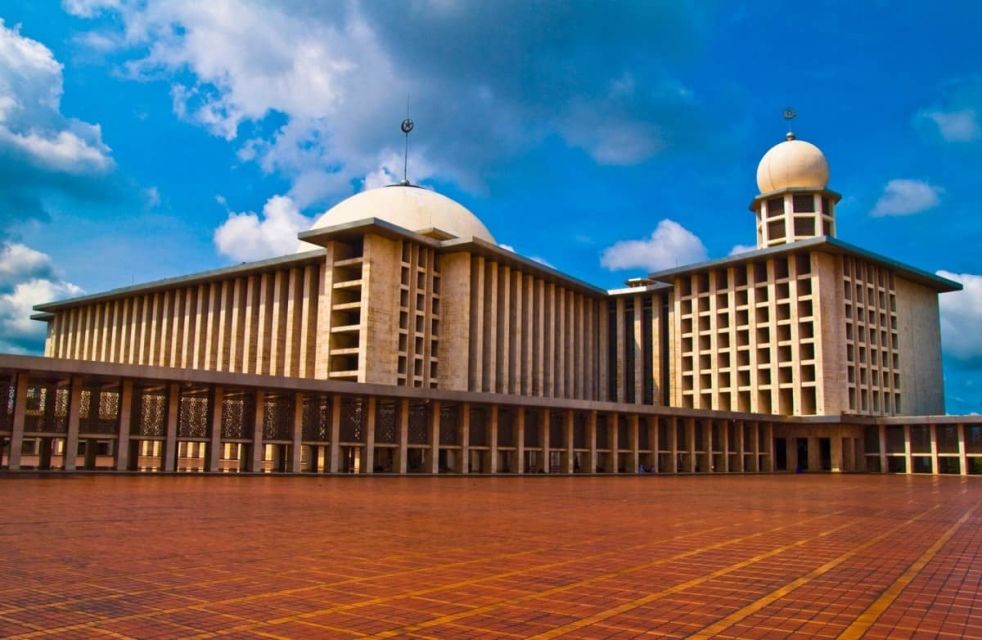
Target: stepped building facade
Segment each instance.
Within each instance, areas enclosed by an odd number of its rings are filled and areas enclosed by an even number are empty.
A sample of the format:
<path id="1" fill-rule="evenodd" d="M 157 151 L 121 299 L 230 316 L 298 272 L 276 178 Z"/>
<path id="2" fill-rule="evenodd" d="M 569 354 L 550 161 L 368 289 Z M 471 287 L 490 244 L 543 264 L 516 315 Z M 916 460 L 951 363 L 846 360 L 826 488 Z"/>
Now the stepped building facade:
<path id="1" fill-rule="evenodd" d="M 473 212 L 433 191 L 406 184 L 365 191 L 334 206 L 300 236 L 292 255 L 37 306 L 37 319 L 48 325 L 44 357 L 0 355 L 0 440 L 5 468 L 342 473 L 706 473 L 808 470 L 982 474 L 982 419 L 944 415 L 938 296 L 961 286 L 836 239 L 836 193 L 828 189 L 829 167 L 820 149 L 791 135 L 764 155 L 757 172 L 759 193 L 750 206 L 756 217 L 757 250 L 631 279 L 623 289 L 605 291 L 502 248 Z"/>

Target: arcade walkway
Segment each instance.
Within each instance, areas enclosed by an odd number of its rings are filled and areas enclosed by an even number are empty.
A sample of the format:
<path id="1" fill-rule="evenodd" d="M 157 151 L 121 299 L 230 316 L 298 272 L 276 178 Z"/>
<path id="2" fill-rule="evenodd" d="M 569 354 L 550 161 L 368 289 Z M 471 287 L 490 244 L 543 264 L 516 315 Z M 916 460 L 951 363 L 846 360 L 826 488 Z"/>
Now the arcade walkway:
<path id="1" fill-rule="evenodd" d="M 718 637 L 723 638 L 982 638 L 982 480 L 958 476 L 832 475 L 642 477 L 361 477 L 20 475 L 0 481 L 0 636 L 18 638 L 430 638 L 449 639 Z"/>

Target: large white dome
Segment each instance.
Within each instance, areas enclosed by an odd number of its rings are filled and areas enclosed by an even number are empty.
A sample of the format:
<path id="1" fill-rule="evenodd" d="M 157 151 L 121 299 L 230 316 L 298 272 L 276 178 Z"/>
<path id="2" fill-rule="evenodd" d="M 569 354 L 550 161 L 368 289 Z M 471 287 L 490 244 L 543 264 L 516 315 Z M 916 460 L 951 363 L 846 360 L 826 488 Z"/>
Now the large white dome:
<path id="1" fill-rule="evenodd" d="M 365 191 L 344 200 L 330 209 L 316 220 L 311 230 L 372 218 L 380 219 L 411 231 L 424 233 L 437 230 L 461 239 L 479 238 L 495 244 L 495 240 L 483 223 L 470 211 L 458 203 L 436 192 L 415 186 L 395 185 Z"/>
<path id="2" fill-rule="evenodd" d="M 788 188 L 826 189 L 829 178 L 829 168 L 826 158 L 820 149 L 812 144 L 795 138 L 790 133 L 788 139 L 772 147 L 762 158 L 757 169 L 757 182 L 760 193 L 768 193 Z"/>

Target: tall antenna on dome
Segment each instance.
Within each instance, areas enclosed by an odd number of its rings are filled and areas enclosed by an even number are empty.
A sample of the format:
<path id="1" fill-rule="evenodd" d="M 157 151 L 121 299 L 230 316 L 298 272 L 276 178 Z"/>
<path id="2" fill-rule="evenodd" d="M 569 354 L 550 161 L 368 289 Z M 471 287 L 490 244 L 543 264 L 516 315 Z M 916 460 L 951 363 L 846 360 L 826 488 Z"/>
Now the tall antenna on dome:
<path id="1" fill-rule="evenodd" d="M 791 121 L 797 117 L 797 112 L 791 107 L 786 107 L 783 112 L 783 116 L 784 120 L 788 122 L 789 129 L 786 135 L 786 140 L 795 140 L 795 134 L 791 131 L 790 126 Z"/>
<path id="2" fill-rule="evenodd" d="M 408 117 L 409 111 L 409 96 L 407 96 L 407 117 L 401 122 L 401 130 L 405 136 L 404 159 L 404 175 L 401 184 L 405 186 L 411 185 L 408 179 L 408 149 L 409 135 L 414 127 L 414 123 L 412 119 Z"/>

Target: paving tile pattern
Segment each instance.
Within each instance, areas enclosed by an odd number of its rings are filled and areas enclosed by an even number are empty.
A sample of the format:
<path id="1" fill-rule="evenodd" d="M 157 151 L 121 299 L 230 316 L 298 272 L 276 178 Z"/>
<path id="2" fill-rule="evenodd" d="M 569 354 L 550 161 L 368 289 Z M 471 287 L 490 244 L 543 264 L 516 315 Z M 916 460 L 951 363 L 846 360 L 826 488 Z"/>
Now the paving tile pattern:
<path id="1" fill-rule="evenodd" d="M 0 479 L 0 637 L 21 638 L 455 639 L 812 638 L 982 638 L 982 479 L 881 476 L 842 476 L 394 478 L 15 476 Z"/>

